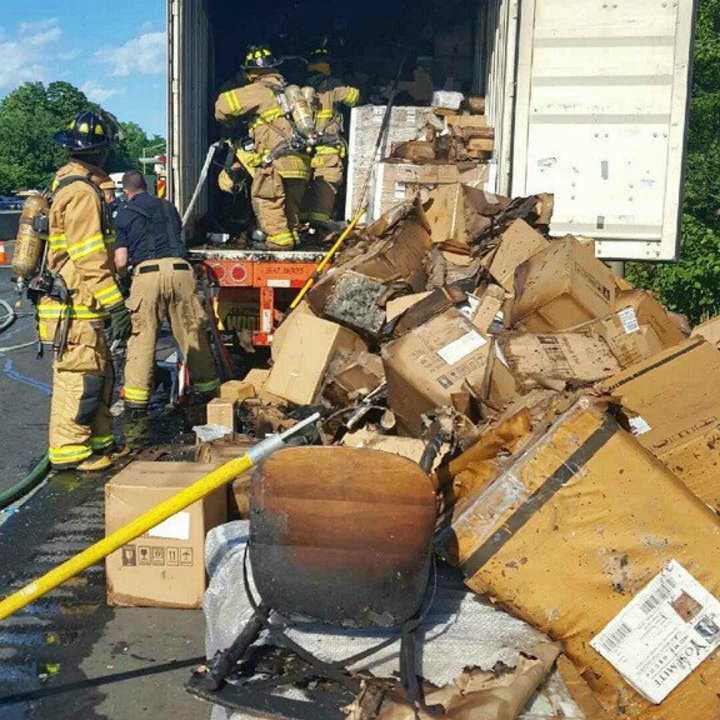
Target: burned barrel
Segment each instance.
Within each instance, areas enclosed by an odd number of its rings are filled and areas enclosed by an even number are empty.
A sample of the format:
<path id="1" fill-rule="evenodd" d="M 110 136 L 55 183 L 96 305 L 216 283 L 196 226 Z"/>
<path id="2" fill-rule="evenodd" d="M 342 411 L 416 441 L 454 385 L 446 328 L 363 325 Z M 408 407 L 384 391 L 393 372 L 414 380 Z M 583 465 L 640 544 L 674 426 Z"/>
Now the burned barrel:
<path id="1" fill-rule="evenodd" d="M 432 482 L 416 463 L 399 456 L 375 450 L 338 447 L 287 448 L 273 455 L 253 474 L 251 498 L 250 557 L 255 583 L 264 603 L 284 615 L 302 615 L 328 623 L 365 627 L 387 627 L 399 624 L 418 612 L 429 577 L 432 538 L 436 516 L 436 502 Z"/>

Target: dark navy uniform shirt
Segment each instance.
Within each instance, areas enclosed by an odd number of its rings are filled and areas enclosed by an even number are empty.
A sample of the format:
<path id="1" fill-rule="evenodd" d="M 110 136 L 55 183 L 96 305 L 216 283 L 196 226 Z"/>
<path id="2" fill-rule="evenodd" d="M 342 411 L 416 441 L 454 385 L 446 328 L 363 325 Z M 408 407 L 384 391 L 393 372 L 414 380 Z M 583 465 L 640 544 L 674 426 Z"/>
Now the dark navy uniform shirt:
<path id="1" fill-rule="evenodd" d="M 146 192 L 142 192 L 136 195 L 127 202 L 120 205 L 115 221 L 116 235 L 116 247 L 125 247 L 128 251 L 128 264 L 134 266 L 146 260 L 173 257 L 185 257 L 185 249 L 182 237 L 182 221 L 175 206 Z"/>

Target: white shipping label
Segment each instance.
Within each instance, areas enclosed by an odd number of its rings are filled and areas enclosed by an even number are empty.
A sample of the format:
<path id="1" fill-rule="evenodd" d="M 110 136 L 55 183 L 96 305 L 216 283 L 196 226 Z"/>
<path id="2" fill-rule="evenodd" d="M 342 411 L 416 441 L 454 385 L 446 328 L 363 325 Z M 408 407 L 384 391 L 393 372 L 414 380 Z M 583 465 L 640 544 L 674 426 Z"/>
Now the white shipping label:
<path id="1" fill-rule="evenodd" d="M 472 331 L 456 340 L 437 351 L 437 354 L 449 365 L 453 365 L 458 362 L 471 353 L 477 350 L 487 344 L 487 340 L 477 332 Z"/>
<path id="2" fill-rule="evenodd" d="M 406 195 L 406 185 L 401 182 L 396 182 L 394 188 L 394 199 L 401 200 L 405 199 Z"/>
<path id="3" fill-rule="evenodd" d="M 629 425 L 633 435 L 638 436 L 651 432 L 652 428 L 644 418 L 640 416 L 637 416 L 629 419 Z"/>
<path id="4" fill-rule="evenodd" d="M 692 672 L 720 646 L 720 602 L 692 577 L 677 561 L 673 560 L 591 641 L 591 646 L 601 655 L 641 694 L 652 703 L 659 704 Z"/>
<path id="5" fill-rule="evenodd" d="M 152 537 L 181 540 L 190 540 L 190 512 L 179 512 L 148 531 L 148 536 Z"/>
<path id="6" fill-rule="evenodd" d="M 622 324 L 626 334 L 630 334 L 640 331 L 640 326 L 636 314 L 633 308 L 626 308 L 618 313 L 618 316 Z"/>

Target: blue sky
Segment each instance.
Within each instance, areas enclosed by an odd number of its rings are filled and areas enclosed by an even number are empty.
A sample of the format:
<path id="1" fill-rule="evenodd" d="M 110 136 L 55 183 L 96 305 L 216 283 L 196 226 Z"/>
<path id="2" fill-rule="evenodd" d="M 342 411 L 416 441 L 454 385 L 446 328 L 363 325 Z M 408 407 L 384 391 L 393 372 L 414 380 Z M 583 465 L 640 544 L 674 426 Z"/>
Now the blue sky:
<path id="1" fill-rule="evenodd" d="M 0 0 L 0 98 L 25 81 L 67 80 L 82 89 L 88 97 L 115 113 L 120 120 L 137 122 L 149 133 L 165 134 L 165 0 L 134 0 L 83 2 L 79 0 Z"/>

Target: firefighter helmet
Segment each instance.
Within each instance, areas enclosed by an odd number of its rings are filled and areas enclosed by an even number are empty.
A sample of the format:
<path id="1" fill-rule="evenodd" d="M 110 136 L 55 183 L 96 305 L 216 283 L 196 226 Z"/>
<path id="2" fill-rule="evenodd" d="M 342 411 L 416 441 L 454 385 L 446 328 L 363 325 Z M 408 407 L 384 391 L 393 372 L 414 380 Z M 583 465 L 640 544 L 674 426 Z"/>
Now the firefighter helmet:
<path id="1" fill-rule="evenodd" d="M 65 128 L 54 135 L 53 140 L 58 144 L 74 152 L 91 152 L 104 149 L 114 144 L 118 136 L 118 125 L 110 116 L 101 115 L 91 110 L 86 110 L 78 114 Z"/>
<path id="2" fill-rule="evenodd" d="M 308 70 L 312 72 L 317 72 L 326 75 L 330 75 L 331 69 L 331 54 L 327 47 L 323 46 L 311 51 L 308 60 Z"/>
<path id="3" fill-rule="evenodd" d="M 248 71 L 269 69 L 276 67 L 281 64 L 282 60 L 275 57 L 271 49 L 267 46 L 263 45 L 249 47 L 247 51 L 243 68 Z"/>

